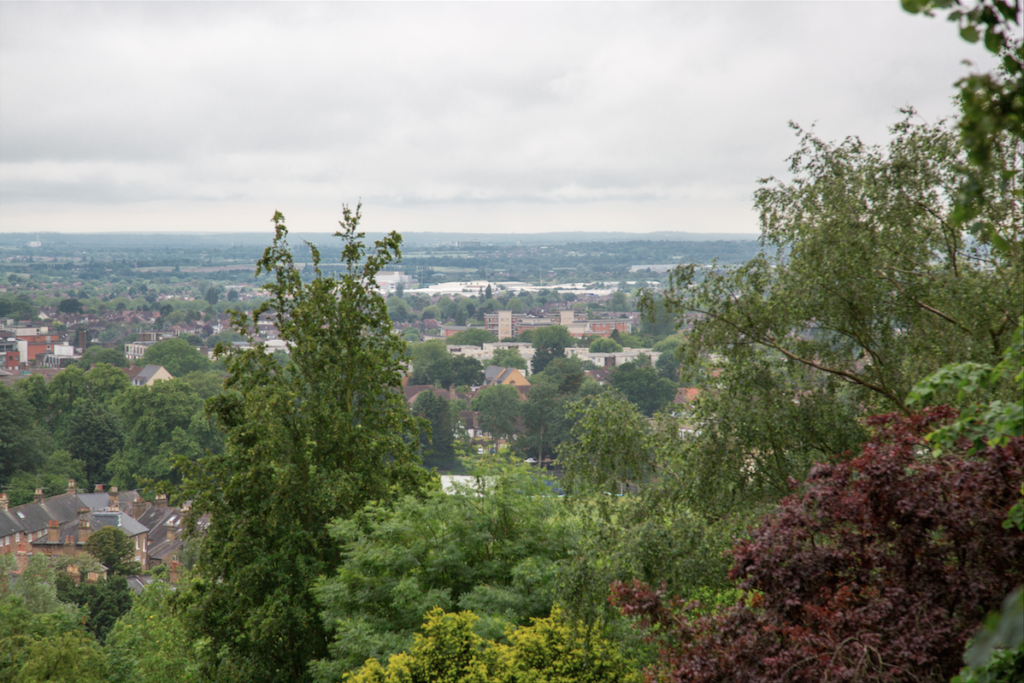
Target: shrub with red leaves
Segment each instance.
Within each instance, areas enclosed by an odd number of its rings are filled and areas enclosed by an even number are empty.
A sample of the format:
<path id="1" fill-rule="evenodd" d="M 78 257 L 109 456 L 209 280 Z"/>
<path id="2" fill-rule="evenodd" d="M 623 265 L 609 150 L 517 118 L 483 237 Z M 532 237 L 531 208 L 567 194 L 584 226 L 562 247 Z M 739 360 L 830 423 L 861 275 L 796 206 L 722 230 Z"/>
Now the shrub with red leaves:
<path id="1" fill-rule="evenodd" d="M 965 642 L 983 619 L 1024 576 L 1024 534 L 1001 526 L 1021 490 L 1024 438 L 1015 438 L 1006 446 L 966 456 L 966 452 L 933 458 L 924 446 L 923 435 L 954 414 L 942 406 L 908 419 L 891 415 L 872 418 L 878 434 L 854 461 L 814 467 L 800 493 L 785 499 L 748 539 L 736 544 L 731 575 L 748 594 L 746 602 L 711 617 L 698 617 L 679 601 L 642 583 L 614 584 L 611 600 L 662 646 L 660 661 L 647 675 L 652 681 L 790 683 L 947 681 L 961 669 Z"/>

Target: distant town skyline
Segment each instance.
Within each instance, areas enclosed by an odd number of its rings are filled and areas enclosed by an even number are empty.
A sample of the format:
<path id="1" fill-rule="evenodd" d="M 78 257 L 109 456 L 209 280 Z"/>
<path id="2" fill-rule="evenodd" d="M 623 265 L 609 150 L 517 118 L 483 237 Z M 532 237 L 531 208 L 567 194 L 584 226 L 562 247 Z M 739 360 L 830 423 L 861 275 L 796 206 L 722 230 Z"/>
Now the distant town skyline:
<path id="1" fill-rule="evenodd" d="M 798 147 L 790 119 L 832 141 L 851 135 L 882 144 L 901 107 L 913 106 L 927 122 L 953 115 L 953 82 L 972 71 L 992 68 L 984 48 L 964 42 L 949 22 L 906 14 L 897 0 L 872 2 L 470 3 L 0 3 L 0 232 L 269 232 L 272 212 L 281 210 L 295 232 L 330 232 L 343 206 L 362 200 L 366 231 L 471 233 L 623 232 L 758 233 L 752 198 L 759 177 L 787 175 L 786 157 Z"/>

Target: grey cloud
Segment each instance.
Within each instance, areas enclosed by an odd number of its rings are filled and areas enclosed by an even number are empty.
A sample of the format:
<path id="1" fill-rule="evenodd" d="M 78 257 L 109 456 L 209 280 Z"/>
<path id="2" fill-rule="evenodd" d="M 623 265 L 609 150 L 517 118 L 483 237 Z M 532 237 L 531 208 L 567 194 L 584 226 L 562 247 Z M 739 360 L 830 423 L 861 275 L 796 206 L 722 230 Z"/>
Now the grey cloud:
<path id="1" fill-rule="evenodd" d="M 929 118 L 951 112 L 952 82 L 965 72 L 958 60 L 985 56 L 961 41 L 947 23 L 906 15 L 893 3 L 424 4 L 288 3 L 247 4 L 0 4 L 0 202 L 95 202 L 258 200 L 270 195 L 315 204 L 356 197 L 410 207 L 421 203 L 643 201 L 713 197 L 747 203 L 757 177 L 781 172 L 795 141 L 785 122 L 818 123 L 825 138 L 856 134 L 879 142 L 902 104 L 914 104 Z"/>

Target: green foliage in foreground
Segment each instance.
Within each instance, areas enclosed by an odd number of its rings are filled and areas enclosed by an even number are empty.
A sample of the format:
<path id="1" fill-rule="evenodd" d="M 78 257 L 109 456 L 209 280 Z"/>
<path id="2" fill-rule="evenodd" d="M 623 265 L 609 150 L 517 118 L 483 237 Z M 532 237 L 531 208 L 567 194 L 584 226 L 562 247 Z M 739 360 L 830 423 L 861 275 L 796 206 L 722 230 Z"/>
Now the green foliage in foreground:
<path id="1" fill-rule="evenodd" d="M 319 677 L 333 680 L 371 657 L 382 658 L 411 646 L 413 631 L 430 608 L 473 610 L 481 617 L 475 628 L 483 638 L 501 639 L 507 627 L 525 624 L 530 618 L 547 616 L 554 601 L 559 562 L 570 555 L 576 538 L 569 520 L 560 513 L 562 504 L 537 477 L 536 470 L 522 464 L 500 465 L 478 473 L 474 486 L 454 496 L 437 491 L 424 498 L 408 496 L 390 506 L 371 504 L 352 517 L 332 523 L 331 534 L 343 548 L 343 559 L 334 577 L 319 581 L 316 591 L 324 619 L 334 635 L 330 659 L 320 663 Z"/>
<path id="2" fill-rule="evenodd" d="M 156 581 L 148 586 L 134 602 L 130 610 L 118 620 L 106 638 L 105 650 L 108 659 L 111 683 L 194 683 L 200 682 L 196 653 L 197 643 L 189 639 L 180 615 L 172 613 L 170 604 L 173 591 L 170 585 L 161 581 Z"/>
<path id="3" fill-rule="evenodd" d="M 436 682 L 497 683 L 639 683 L 640 675 L 637 667 L 615 644 L 601 637 L 590 637 L 581 626 L 566 623 L 558 609 L 547 619 L 535 619 L 532 624 L 509 632 L 507 646 L 484 639 L 474 632 L 478 616 L 470 612 L 448 614 L 438 607 L 427 614 L 427 620 L 409 652 L 393 655 L 385 667 L 376 659 L 369 660 L 363 668 L 345 680 L 351 683 L 432 683 Z"/>

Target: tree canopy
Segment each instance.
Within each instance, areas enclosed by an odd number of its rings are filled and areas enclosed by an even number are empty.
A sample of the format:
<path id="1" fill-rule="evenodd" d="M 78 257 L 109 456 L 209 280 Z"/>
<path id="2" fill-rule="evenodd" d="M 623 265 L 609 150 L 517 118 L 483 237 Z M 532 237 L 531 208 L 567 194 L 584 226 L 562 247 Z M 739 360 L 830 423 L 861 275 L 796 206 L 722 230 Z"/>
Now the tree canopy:
<path id="1" fill-rule="evenodd" d="M 481 346 L 486 343 L 495 343 L 499 341 L 494 334 L 481 329 L 467 329 L 458 332 L 447 338 L 445 342 L 448 346 L 470 345 L 477 346 Z"/>
<path id="2" fill-rule="evenodd" d="M 256 274 L 269 273 L 268 299 L 250 315 L 243 312 L 232 313 L 233 328 L 251 337 L 251 349 L 217 349 L 225 356 L 228 375 L 224 392 L 209 401 L 208 408 L 228 435 L 225 450 L 193 462 L 178 460 L 186 475 L 183 496 L 193 500 L 193 519 L 209 513 L 212 521 L 201 538 L 197 579 L 182 596 L 192 634 L 210 639 L 202 665 L 206 680 L 309 681 L 308 661 L 326 656 L 328 640 L 311 593 L 313 581 L 337 567 L 341 552 L 328 533 L 329 520 L 350 515 L 370 500 L 389 500 L 397 493 L 418 489 L 427 475 L 417 456 L 419 427 L 399 392 L 405 345 L 392 326 L 383 299 L 366 284 L 374 282 L 377 272 L 400 257 L 401 237 L 391 232 L 368 249 L 359 230 L 360 212 L 345 207 L 340 231 L 342 268 L 331 278 L 320 270 L 320 249 L 309 244 L 314 276 L 305 282 L 293 259 L 283 215 L 274 214 L 275 238 L 257 264 Z M 276 315 L 282 339 L 292 343 L 290 363 L 284 371 L 253 334 L 253 321 L 267 312 Z"/>
<path id="3" fill-rule="evenodd" d="M 147 348 L 141 360 L 142 365 L 152 364 L 162 366 L 175 377 L 182 377 L 191 372 L 209 370 L 211 364 L 209 360 L 184 340 L 176 337 L 158 342 Z"/>

